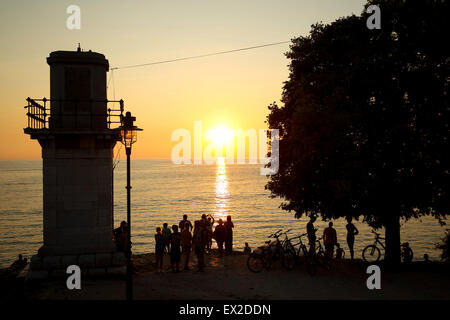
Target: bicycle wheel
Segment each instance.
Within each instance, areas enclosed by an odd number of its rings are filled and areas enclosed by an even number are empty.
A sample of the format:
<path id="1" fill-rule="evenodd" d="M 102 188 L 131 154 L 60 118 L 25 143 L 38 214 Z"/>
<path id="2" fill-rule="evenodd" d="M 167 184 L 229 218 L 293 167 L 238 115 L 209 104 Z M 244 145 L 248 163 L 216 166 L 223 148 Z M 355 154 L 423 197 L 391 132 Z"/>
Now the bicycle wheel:
<path id="1" fill-rule="evenodd" d="M 250 271 L 256 273 L 260 272 L 263 270 L 265 263 L 263 258 L 261 255 L 253 254 L 252 252 L 248 258 L 247 262 L 247 266 Z"/>
<path id="2" fill-rule="evenodd" d="M 285 251 L 282 255 L 281 259 L 282 257 L 281 263 L 284 269 L 289 270 L 289 271 L 293 269 L 294 268 L 296 263 L 295 258 L 291 251 Z"/>
<path id="3" fill-rule="evenodd" d="M 303 245 L 298 249 L 298 253 L 296 255 L 296 262 L 297 264 L 301 264 L 305 263 L 308 255 L 307 249 L 305 245 Z"/>
<path id="4" fill-rule="evenodd" d="M 373 245 L 369 245 L 365 247 L 362 253 L 363 260 L 370 263 L 379 261 L 381 255 L 380 250 L 377 246 Z"/>
<path id="5" fill-rule="evenodd" d="M 291 250 L 295 251 L 295 249 L 291 242 L 290 241 L 286 241 L 283 246 L 283 249 L 286 251 L 293 251 Z"/>

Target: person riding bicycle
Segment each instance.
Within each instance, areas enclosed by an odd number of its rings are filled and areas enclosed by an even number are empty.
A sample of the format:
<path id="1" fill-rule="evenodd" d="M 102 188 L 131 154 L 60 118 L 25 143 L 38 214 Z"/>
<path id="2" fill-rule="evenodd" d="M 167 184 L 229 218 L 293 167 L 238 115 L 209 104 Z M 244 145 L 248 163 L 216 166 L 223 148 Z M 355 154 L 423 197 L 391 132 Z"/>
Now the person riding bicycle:
<path id="1" fill-rule="evenodd" d="M 316 221 L 317 217 L 313 215 L 311 217 L 310 215 L 310 220 L 307 224 L 306 229 L 307 227 L 307 232 L 309 243 L 310 249 L 310 253 L 316 252 L 315 251 L 316 233 L 317 229 L 314 228 L 314 222 Z"/>
<path id="2" fill-rule="evenodd" d="M 328 257 L 332 258 L 334 253 L 334 246 L 336 245 L 337 241 L 337 235 L 336 231 L 333 227 L 332 228 L 333 224 L 330 220 L 329 225 L 329 227 L 324 229 L 323 236 L 323 240 L 325 248 L 325 253 Z"/>

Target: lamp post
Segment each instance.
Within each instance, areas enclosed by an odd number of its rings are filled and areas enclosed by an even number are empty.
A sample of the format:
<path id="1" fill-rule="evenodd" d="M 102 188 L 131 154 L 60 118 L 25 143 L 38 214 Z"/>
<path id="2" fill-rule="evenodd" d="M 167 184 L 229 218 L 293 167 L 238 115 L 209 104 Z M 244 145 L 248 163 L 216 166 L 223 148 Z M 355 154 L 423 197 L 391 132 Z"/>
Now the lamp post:
<path id="1" fill-rule="evenodd" d="M 127 260 L 126 283 L 126 300 L 132 300 L 133 294 L 132 267 L 131 264 L 131 206 L 130 202 L 131 198 L 130 171 L 130 162 L 131 150 L 132 144 L 137 141 L 137 131 L 143 131 L 132 124 L 137 119 L 134 117 L 132 117 L 130 112 L 126 112 L 126 116 L 122 118 L 122 124 L 120 128 L 121 132 L 122 142 L 125 146 L 127 159 L 127 187 L 126 185 L 127 193 L 127 221 L 128 225 L 127 254 Z"/>

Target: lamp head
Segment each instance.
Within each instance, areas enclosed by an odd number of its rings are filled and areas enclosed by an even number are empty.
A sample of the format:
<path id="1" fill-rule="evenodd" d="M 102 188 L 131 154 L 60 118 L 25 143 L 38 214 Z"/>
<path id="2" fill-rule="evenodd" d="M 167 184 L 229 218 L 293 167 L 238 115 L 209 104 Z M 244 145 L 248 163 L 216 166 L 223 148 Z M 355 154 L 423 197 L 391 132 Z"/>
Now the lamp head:
<path id="1" fill-rule="evenodd" d="M 120 127 L 121 131 L 122 142 L 125 146 L 126 149 L 131 149 L 132 144 L 136 142 L 137 140 L 137 131 L 141 131 L 143 130 L 139 128 L 135 126 L 134 127 L 134 122 L 136 119 L 136 117 L 133 117 L 130 112 L 126 112 L 126 114 L 122 119 L 122 126 Z"/>

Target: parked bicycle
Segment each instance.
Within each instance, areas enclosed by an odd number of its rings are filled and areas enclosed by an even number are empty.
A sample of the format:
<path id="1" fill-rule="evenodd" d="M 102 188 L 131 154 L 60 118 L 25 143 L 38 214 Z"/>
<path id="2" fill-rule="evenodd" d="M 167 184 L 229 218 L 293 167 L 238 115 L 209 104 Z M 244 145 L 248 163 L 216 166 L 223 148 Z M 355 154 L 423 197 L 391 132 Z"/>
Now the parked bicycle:
<path id="1" fill-rule="evenodd" d="M 314 271 L 316 270 L 316 266 L 320 266 L 327 270 L 331 270 L 333 266 L 333 258 L 327 255 L 324 250 L 320 240 L 323 240 L 323 237 L 320 238 L 316 240 L 315 250 L 314 254 L 310 254 L 309 257 L 310 261 L 308 262 L 313 265 L 310 268 Z"/>
<path id="2" fill-rule="evenodd" d="M 385 245 L 379 240 L 385 240 L 385 238 L 381 237 L 379 233 L 376 233 L 373 229 L 372 231 L 375 235 L 375 239 L 373 244 L 365 247 L 362 252 L 362 257 L 365 262 L 372 263 L 378 262 L 381 256 L 381 251 L 378 245 L 385 251 Z M 411 262 L 413 258 L 413 252 L 411 248 L 410 249 L 409 244 L 410 243 L 406 242 L 401 244 L 401 261 L 407 263 Z"/>
<path id="3" fill-rule="evenodd" d="M 306 233 L 305 233 L 298 236 L 288 239 L 286 239 L 283 245 L 285 250 L 286 251 L 290 251 L 294 255 L 296 263 L 303 263 L 308 254 L 308 250 L 306 245 L 303 243 L 302 238 L 308 234 Z M 298 238 L 298 242 L 294 242 L 294 240 L 297 240 Z"/>
<path id="4" fill-rule="evenodd" d="M 274 238 L 275 240 L 266 241 L 266 245 L 256 248 L 249 256 L 247 262 L 247 266 L 251 272 L 261 272 L 264 268 L 269 269 L 274 262 L 280 261 L 284 269 L 291 270 L 295 267 L 295 259 L 291 251 L 286 251 L 283 246 L 283 243 L 287 238 L 286 232 L 283 234 L 281 229 L 267 237 L 270 238 Z M 280 241 L 279 237 L 284 234 L 286 236 L 284 241 Z"/>
<path id="5" fill-rule="evenodd" d="M 317 270 L 317 266 L 321 266 L 327 270 L 331 270 L 333 265 L 333 259 L 327 256 L 320 241 L 322 238 L 316 240 L 315 244 L 315 248 L 313 252 L 309 251 L 305 243 L 303 243 L 302 238 L 307 236 L 307 232 L 296 237 L 291 238 L 286 240 L 284 244 L 286 251 L 294 252 L 295 260 L 297 264 L 305 264 L 307 272 L 312 276 L 316 275 Z M 292 242 L 298 238 L 298 242 Z"/>

